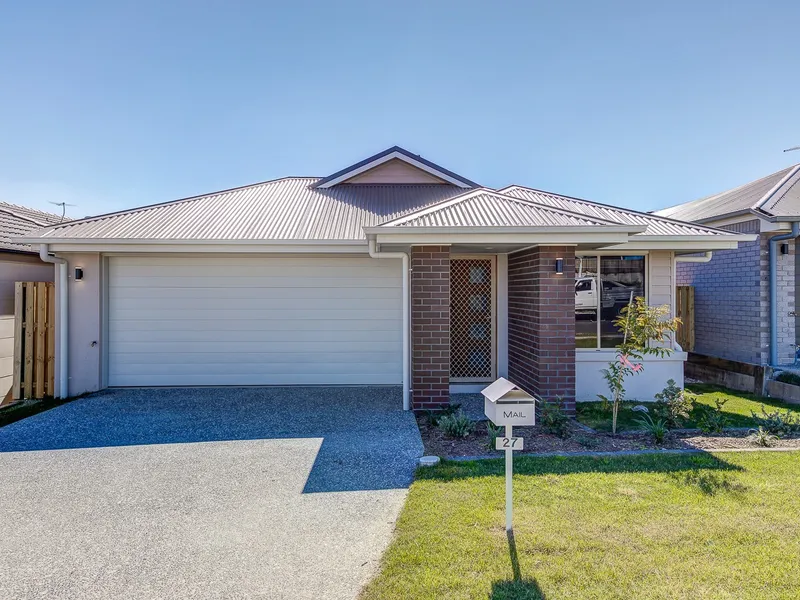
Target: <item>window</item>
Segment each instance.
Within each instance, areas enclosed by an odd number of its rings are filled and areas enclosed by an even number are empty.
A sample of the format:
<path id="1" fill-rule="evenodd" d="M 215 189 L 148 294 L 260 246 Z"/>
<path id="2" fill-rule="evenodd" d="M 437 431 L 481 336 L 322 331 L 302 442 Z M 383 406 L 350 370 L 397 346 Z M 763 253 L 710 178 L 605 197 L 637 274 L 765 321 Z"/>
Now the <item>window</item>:
<path id="1" fill-rule="evenodd" d="M 622 335 L 614 325 L 614 321 L 626 305 L 635 297 L 645 297 L 645 256 L 577 256 L 576 261 L 575 289 L 576 315 L 576 346 L 581 349 L 614 348 L 622 342 Z"/>

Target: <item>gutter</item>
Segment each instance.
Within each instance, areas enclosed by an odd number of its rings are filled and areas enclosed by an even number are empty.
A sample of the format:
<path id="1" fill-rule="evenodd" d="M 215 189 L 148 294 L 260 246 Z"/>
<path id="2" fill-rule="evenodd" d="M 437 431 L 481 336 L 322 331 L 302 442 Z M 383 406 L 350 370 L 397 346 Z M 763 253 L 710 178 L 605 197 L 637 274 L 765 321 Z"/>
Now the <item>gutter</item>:
<path id="1" fill-rule="evenodd" d="M 675 262 L 692 263 L 708 263 L 712 259 L 713 253 L 712 251 L 706 251 L 703 256 L 675 256 Z"/>
<path id="2" fill-rule="evenodd" d="M 69 331 L 68 324 L 69 315 L 68 310 L 68 263 L 66 259 L 49 254 L 48 244 L 42 243 L 40 247 L 39 257 L 44 262 L 58 265 L 57 285 L 58 297 L 58 313 L 57 324 L 59 332 L 59 346 L 57 355 L 59 370 L 58 398 L 67 398 L 69 394 L 69 386 L 68 335 Z"/>
<path id="3" fill-rule="evenodd" d="M 778 340 L 777 279 L 777 263 L 778 243 L 784 241 L 795 239 L 800 237 L 800 223 L 793 221 L 791 232 L 775 236 L 769 239 L 769 308 L 770 330 L 770 365 L 774 367 L 778 366 Z"/>
<path id="4" fill-rule="evenodd" d="M 409 288 L 409 255 L 404 252 L 377 252 L 377 244 L 375 239 L 369 239 L 369 255 L 373 258 L 402 259 L 402 345 L 403 351 L 402 364 L 403 410 L 410 410 L 411 401 L 410 394 L 410 315 Z"/>

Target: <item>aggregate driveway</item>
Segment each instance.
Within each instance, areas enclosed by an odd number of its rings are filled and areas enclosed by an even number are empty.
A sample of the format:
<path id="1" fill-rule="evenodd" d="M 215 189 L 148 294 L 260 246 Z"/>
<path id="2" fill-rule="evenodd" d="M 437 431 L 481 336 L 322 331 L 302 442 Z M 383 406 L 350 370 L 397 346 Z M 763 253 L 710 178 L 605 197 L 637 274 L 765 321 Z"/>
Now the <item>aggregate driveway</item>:
<path id="1" fill-rule="evenodd" d="M 387 544 L 423 448 L 412 413 L 403 412 L 397 388 L 228 388 L 111 390 L 73 402 L 0 429 L 0 598 L 354 598 L 365 581 L 372 575 Z"/>

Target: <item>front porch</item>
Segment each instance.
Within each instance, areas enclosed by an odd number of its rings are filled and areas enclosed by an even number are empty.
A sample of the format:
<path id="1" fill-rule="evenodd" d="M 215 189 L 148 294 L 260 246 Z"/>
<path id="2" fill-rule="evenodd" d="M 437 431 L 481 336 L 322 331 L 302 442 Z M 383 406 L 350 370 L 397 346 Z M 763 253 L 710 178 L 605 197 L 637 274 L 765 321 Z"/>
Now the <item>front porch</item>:
<path id="1" fill-rule="evenodd" d="M 563 245 L 539 246 L 500 253 L 492 247 L 431 245 L 410 247 L 412 410 L 437 410 L 449 404 L 451 394 L 477 393 L 500 375 L 549 402 L 561 398 L 568 413 L 575 414 L 575 402 L 597 400 L 597 395 L 607 392 L 601 372 L 612 358 L 617 341 L 612 321 L 631 293 L 644 295 L 650 303 L 674 306 L 673 252 L 666 251 L 640 252 L 636 255 L 599 255 L 597 250 Z M 646 366 L 648 377 L 632 378 L 628 396 L 633 399 L 649 402 L 672 378 L 682 387 L 685 352 L 677 351 L 667 358 L 648 358 Z M 599 284 L 594 306 L 587 305 L 585 297 L 576 307 L 576 282 L 594 277 Z M 625 298 L 607 300 L 622 291 Z M 618 287 L 603 292 L 610 282 Z"/>

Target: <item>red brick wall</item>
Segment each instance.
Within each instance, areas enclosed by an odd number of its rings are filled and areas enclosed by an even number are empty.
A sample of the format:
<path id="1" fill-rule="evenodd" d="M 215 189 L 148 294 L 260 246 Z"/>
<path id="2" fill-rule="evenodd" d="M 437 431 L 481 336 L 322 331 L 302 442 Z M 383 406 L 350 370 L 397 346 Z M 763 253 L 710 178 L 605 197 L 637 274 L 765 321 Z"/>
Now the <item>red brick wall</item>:
<path id="1" fill-rule="evenodd" d="M 411 259 L 412 280 L 411 309 L 412 337 L 412 410 L 441 408 L 449 403 L 450 349 L 450 255 L 448 246 L 423 246 L 412 248 Z"/>
<path id="2" fill-rule="evenodd" d="M 511 254 L 508 261 L 509 379 L 530 393 L 536 394 L 549 401 L 562 397 L 568 413 L 575 414 L 575 304 L 574 281 L 575 264 L 574 247 L 536 247 L 535 248 Z M 556 258 L 564 258 L 563 275 L 556 275 Z"/>

